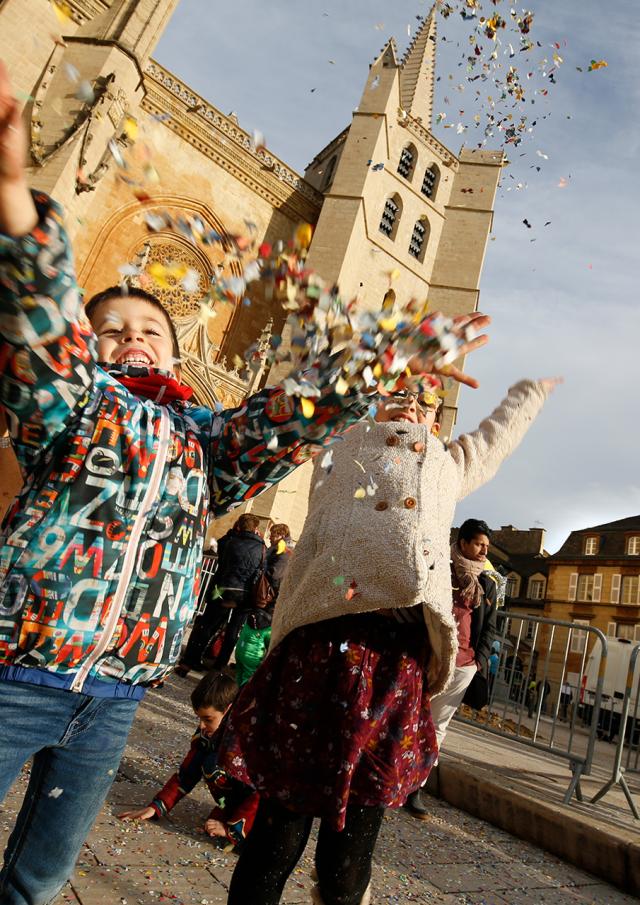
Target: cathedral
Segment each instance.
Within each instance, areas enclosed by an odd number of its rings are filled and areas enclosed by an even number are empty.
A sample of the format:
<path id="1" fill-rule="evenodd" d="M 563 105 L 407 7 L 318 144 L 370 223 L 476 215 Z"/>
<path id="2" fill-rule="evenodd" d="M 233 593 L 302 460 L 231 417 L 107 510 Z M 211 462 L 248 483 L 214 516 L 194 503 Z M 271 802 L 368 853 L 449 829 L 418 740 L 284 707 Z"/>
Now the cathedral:
<path id="1" fill-rule="evenodd" d="M 163 285 L 150 287 L 166 305 L 179 331 L 184 377 L 202 404 L 234 406 L 259 386 L 276 381 L 282 375 L 262 369 L 249 377 L 235 365 L 252 343 L 265 351 L 271 334 L 281 334 L 285 315 L 279 303 L 255 292 L 246 304 L 223 304 L 203 321 L 200 300 L 214 280 L 240 266 L 229 254 L 234 237 L 250 234 L 257 243 L 287 242 L 302 222 L 314 227 L 307 263 L 326 281 L 339 284 L 343 296 L 375 308 L 428 298 L 430 308 L 451 315 L 475 310 L 502 159 L 501 151 L 462 149 L 456 156 L 431 131 L 436 55 L 436 16 L 434 7 L 401 57 L 392 38 L 363 76 L 363 94 L 347 128 L 328 143 L 301 174 L 270 153 L 256 138 L 153 59 L 153 52 L 179 0 L 66 0 L 55 5 L 47 0 L 0 0 L 0 50 L 23 108 L 29 136 L 29 175 L 32 186 L 47 192 L 64 205 L 81 288 L 89 295 L 121 281 L 129 266 L 163 265 Z M 305 517 L 310 471 L 308 465 L 246 506 L 265 523 L 286 521 L 297 538 Z M 194 243 L 183 231 L 165 228 L 148 231 L 150 217 L 168 214 L 175 220 L 195 217 L 221 240 L 210 247 Z M 21 479 L 10 448 L 0 448 L 0 504 L 4 510 Z M 136 165 L 143 173 L 144 191 L 131 191 L 138 175 L 123 170 L 121 163 L 135 141 Z M 447 389 L 444 435 L 451 433 L 455 419 L 457 387 Z M 172 265 L 185 265 L 195 282 L 188 290 L 171 273 Z M 218 537 L 238 515 L 237 510 L 212 526 Z"/>

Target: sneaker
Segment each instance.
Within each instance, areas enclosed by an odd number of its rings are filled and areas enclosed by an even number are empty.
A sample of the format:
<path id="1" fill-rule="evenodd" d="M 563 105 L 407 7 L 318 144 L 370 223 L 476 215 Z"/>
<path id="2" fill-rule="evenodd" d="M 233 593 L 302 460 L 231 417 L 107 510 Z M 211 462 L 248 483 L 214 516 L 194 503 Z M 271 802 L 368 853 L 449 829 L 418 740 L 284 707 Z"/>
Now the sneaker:
<path id="1" fill-rule="evenodd" d="M 418 819 L 425 820 L 429 818 L 429 810 L 423 798 L 422 789 L 419 789 L 410 794 L 405 803 L 404 808 L 414 817 Z"/>

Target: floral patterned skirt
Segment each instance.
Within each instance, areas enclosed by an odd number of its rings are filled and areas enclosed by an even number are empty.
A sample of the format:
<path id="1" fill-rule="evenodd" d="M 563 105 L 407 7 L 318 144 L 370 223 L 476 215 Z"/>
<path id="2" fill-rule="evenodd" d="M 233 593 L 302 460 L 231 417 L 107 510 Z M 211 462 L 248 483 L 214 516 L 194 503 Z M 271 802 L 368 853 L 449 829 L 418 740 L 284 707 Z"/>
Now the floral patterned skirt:
<path id="1" fill-rule="evenodd" d="M 401 624 L 379 614 L 357 614 L 334 619 L 296 629 L 272 651 L 240 693 L 231 710 L 219 754 L 219 765 L 233 776 L 294 811 L 327 819 L 335 830 L 343 829 L 347 804 L 400 807 L 409 794 L 425 782 L 438 753 L 426 684 L 427 634 L 413 625 Z"/>

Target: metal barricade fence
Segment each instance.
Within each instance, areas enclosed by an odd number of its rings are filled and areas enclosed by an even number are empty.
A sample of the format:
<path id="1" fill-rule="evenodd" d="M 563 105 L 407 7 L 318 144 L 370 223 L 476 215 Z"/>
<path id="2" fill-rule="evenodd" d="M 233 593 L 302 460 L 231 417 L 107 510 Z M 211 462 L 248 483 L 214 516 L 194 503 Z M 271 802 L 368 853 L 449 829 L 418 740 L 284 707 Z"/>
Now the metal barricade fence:
<path id="1" fill-rule="evenodd" d="M 194 617 L 201 615 L 205 608 L 208 597 L 209 588 L 217 563 L 217 556 L 203 555 L 200 576 L 200 584 L 197 602 L 194 613 Z"/>
<path id="2" fill-rule="evenodd" d="M 635 819 L 640 820 L 640 815 L 625 776 L 625 772 L 640 772 L 640 645 L 636 645 L 631 652 L 627 673 L 624 696 L 618 712 L 613 699 L 607 729 L 610 740 L 618 736 L 611 778 L 607 781 L 591 800 L 592 804 L 602 799 L 615 784 L 620 785 Z"/>
<path id="3" fill-rule="evenodd" d="M 456 718 L 477 728 L 569 761 L 572 777 L 563 799 L 568 804 L 575 794 L 579 801 L 583 801 L 580 779 L 591 772 L 600 711 L 608 648 L 605 635 L 595 627 L 507 611 L 498 612 L 498 629 L 499 659 L 495 673 L 489 675 L 489 702 L 486 722 L 468 719 L 458 712 Z"/>

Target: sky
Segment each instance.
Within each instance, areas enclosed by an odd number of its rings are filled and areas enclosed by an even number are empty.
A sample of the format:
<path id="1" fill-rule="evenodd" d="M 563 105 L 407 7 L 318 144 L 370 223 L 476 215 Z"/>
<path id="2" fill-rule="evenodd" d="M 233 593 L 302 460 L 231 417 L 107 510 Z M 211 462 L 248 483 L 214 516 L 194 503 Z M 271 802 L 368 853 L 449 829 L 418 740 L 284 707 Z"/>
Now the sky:
<path id="1" fill-rule="evenodd" d="M 555 391 L 521 446 L 494 480 L 458 505 L 456 524 L 468 517 L 484 518 L 491 526 L 546 527 L 546 549 L 556 551 L 571 531 L 640 513 L 640 343 L 640 312 L 637 283 L 640 192 L 640 82 L 636 50 L 640 44 L 640 18 L 631 14 L 631 3 L 605 4 L 604 0 L 530 0 L 535 17 L 532 36 L 542 43 L 538 57 L 550 57 L 556 41 L 563 60 L 548 96 L 526 110 L 530 118 L 538 113 L 536 129 L 518 149 L 509 149 L 510 164 L 503 172 L 481 284 L 480 309 L 492 317 L 489 346 L 467 358 L 466 370 L 481 381 L 479 390 L 462 389 L 456 433 L 472 430 L 500 401 L 508 387 L 523 377 L 563 376 L 565 383 Z M 269 149 L 301 173 L 317 152 L 348 124 L 362 92 L 370 64 L 390 35 L 396 37 L 401 53 L 429 6 L 421 0 L 329 0 L 313 6 L 293 0 L 237 0 L 232 4 L 200 0 L 182 0 L 153 56 L 223 112 L 236 111 L 242 128 L 264 132 Z M 472 114 L 480 111 L 484 124 L 487 106 L 473 106 L 471 85 L 458 93 L 454 85 L 465 84 L 465 69 L 458 66 L 471 30 L 457 15 L 439 21 L 438 72 L 434 113 L 446 112 L 446 123 L 472 123 Z M 456 153 L 465 139 L 470 147 L 483 138 L 477 129 L 461 135 L 440 125 L 433 132 Z M 587 72 L 591 59 L 607 61 L 607 67 Z M 485 147 L 499 147 L 495 137 Z"/>

